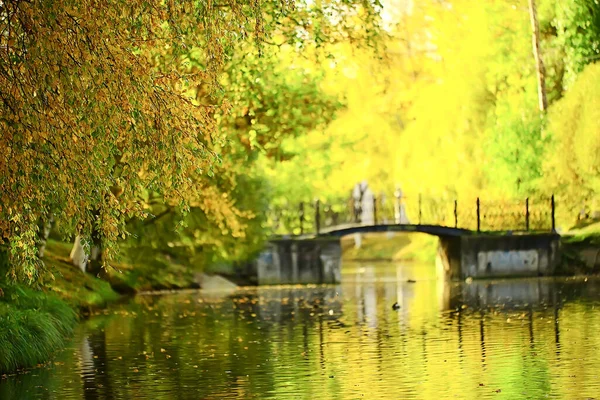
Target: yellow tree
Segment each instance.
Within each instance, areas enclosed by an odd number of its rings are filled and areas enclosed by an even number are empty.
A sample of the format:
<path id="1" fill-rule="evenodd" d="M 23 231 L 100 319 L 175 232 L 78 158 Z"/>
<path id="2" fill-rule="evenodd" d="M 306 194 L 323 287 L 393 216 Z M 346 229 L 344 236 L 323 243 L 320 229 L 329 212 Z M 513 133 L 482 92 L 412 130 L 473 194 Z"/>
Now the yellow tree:
<path id="1" fill-rule="evenodd" d="M 232 0 L 222 4 L 211 1 L 158 2 L 109 0 L 105 2 L 65 0 L 36 0 L 31 2 L 8 0 L 0 3 L 0 159 L 0 237 L 8 246 L 12 276 L 32 280 L 38 275 L 40 265 L 36 261 L 35 239 L 38 219 L 47 220 L 52 213 L 85 236 L 95 230 L 104 243 L 103 250 L 109 258 L 118 237 L 125 235 L 124 221 L 133 216 L 145 217 L 139 194 L 145 191 L 158 192 L 168 201 L 186 204 L 190 198 L 202 198 L 205 185 L 198 184 L 198 178 L 210 182 L 209 172 L 217 159 L 211 147 L 215 107 L 227 108 L 226 101 L 213 105 L 194 102 L 194 91 L 206 87 L 213 93 L 222 66 L 234 44 L 253 34 L 259 46 L 271 32 L 283 25 L 286 38 L 299 43 L 321 41 L 330 33 L 370 40 L 365 29 L 356 29 L 344 23 L 326 23 L 325 11 L 344 17 L 358 9 L 365 14 L 365 26 L 376 19 L 376 2 L 327 1 L 318 6 L 302 2 L 295 9 L 291 3 Z M 187 61 L 192 48 L 201 48 L 203 63 L 191 67 Z"/>

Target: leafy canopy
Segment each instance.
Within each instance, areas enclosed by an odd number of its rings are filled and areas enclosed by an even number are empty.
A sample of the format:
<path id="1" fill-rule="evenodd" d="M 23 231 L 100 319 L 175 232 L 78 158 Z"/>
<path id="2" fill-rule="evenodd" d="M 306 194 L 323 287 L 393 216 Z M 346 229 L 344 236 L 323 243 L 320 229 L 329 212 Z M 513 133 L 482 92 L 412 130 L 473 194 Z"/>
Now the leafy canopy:
<path id="1" fill-rule="evenodd" d="M 29 2 L 9 0 L 0 3 L 0 145 L 0 238 L 8 243 L 13 277 L 34 280 L 40 266 L 36 261 L 35 239 L 38 220 L 55 216 L 78 233 L 89 235 L 93 228 L 99 230 L 108 260 L 114 252 L 117 238 L 125 235 L 125 221 L 135 217 L 145 218 L 143 193 L 158 193 L 169 203 L 179 203 L 185 207 L 192 200 L 210 196 L 211 171 L 220 160 L 214 149 L 215 113 L 228 110 L 228 102 L 198 101 L 204 97 L 212 98 L 219 89 L 219 77 L 225 64 L 241 43 L 252 37 L 260 50 L 274 31 L 299 48 L 308 43 L 318 45 L 328 40 L 347 40 L 370 41 L 376 24 L 378 7 L 376 2 L 337 0 L 324 2 L 230 1 L 223 3 L 208 1 L 159 2 L 110 0 L 100 3 L 89 0 L 37 0 Z M 347 17 L 356 22 L 357 16 L 365 22 L 357 27 L 348 22 Z M 192 64 L 192 51 L 201 51 Z M 203 89 L 207 96 L 197 96 Z"/>

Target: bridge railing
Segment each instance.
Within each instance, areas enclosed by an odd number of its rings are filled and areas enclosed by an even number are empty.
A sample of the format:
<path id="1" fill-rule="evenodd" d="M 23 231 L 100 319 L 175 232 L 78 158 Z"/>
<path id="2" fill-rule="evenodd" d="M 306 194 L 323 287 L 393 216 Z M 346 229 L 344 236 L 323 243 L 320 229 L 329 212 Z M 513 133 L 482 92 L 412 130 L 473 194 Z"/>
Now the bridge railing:
<path id="1" fill-rule="evenodd" d="M 553 231 L 555 227 L 554 222 L 554 198 L 529 198 L 521 200 L 498 200 L 477 198 L 469 201 L 419 195 L 398 197 L 382 195 L 365 201 L 358 201 L 352 198 L 329 202 L 316 201 L 310 202 L 302 202 L 295 206 L 290 204 L 271 208 L 269 215 L 269 222 L 274 233 L 286 235 L 320 234 L 333 230 L 351 226 L 404 225 L 432 225 L 463 229 L 479 232 L 522 231 Z"/>
<path id="2" fill-rule="evenodd" d="M 510 201 L 491 201 L 479 200 L 479 231 L 505 231 L 509 230 L 516 231 L 550 231 L 554 229 L 553 207 L 553 199 L 533 198 L 528 198 L 524 200 Z"/>

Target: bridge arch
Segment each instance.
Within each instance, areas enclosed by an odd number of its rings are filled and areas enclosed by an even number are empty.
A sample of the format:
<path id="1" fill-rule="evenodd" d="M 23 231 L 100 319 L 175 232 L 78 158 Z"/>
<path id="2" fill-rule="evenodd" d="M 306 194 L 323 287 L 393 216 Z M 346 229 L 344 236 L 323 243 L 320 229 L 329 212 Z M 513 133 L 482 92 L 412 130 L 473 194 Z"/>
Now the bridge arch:
<path id="1" fill-rule="evenodd" d="M 363 225 L 359 224 L 353 225 L 347 225 L 337 226 L 322 230 L 318 236 L 340 237 L 357 233 L 374 233 L 397 232 L 406 232 L 423 233 L 441 237 L 457 237 L 474 234 L 474 232 L 468 229 L 444 226 L 442 225 L 416 224 L 391 224 Z"/>

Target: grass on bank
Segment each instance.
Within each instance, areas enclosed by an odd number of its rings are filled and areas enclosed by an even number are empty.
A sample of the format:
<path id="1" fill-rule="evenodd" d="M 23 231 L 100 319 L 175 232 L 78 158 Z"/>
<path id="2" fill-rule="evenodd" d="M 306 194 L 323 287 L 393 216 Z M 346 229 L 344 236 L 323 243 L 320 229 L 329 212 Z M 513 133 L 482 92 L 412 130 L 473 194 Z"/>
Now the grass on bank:
<path id="1" fill-rule="evenodd" d="M 435 261 L 438 241 L 437 237 L 430 235 L 419 233 L 369 233 L 367 234 L 362 234 L 361 244 L 358 249 L 355 244 L 355 237 L 351 235 L 342 238 L 342 259 L 350 261 L 411 261 L 427 263 Z"/>
<path id="2" fill-rule="evenodd" d="M 593 219 L 584 221 L 576 225 L 563 234 L 563 242 L 568 243 L 581 243 L 585 242 L 600 245 L 600 220 Z"/>
<path id="3" fill-rule="evenodd" d="M 120 293 L 131 294 L 143 291 L 169 289 L 189 288 L 194 282 L 194 271 L 177 263 L 167 255 L 159 253 L 154 249 L 138 247 L 134 250 L 123 249 L 117 261 L 111 263 L 111 268 L 102 272 L 102 280 L 109 282 L 110 287 Z M 72 244 L 49 239 L 47 249 L 48 256 L 59 262 L 68 264 Z"/>
<path id="4" fill-rule="evenodd" d="M 43 261 L 54 276 L 43 289 L 4 280 L 0 281 L 0 373 L 9 373 L 21 368 L 31 367 L 47 361 L 52 353 L 62 347 L 71 334 L 81 314 L 90 309 L 104 306 L 109 302 L 116 300 L 119 296 L 111 287 L 109 283 L 84 273 L 73 266 L 63 257 L 60 243 L 50 243 Z M 1 262 L 7 263 L 4 255 Z"/>
<path id="5" fill-rule="evenodd" d="M 68 336 L 70 336 L 78 318 L 76 311 L 67 303 L 54 294 L 39 291 L 20 285 L 1 284 L 3 294 L 0 300 L 0 373 L 12 372 L 21 367 L 30 367 L 46 361 L 51 353 L 62 346 Z"/>
<path id="6" fill-rule="evenodd" d="M 580 222 L 566 232 L 561 234 L 561 256 L 562 260 L 557 271 L 558 274 L 567 275 L 581 275 L 596 274 L 600 273 L 600 219 L 589 219 Z"/>
<path id="7" fill-rule="evenodd" d="M 194 281 L 194 272 L 174 262 L 166 255 L 158 254 L 150 249 L 141 249 L 123 254 L 121 260 L 114 264 L 114 268 L 102 272 L 102 279 L 83 272 L 68 261 L 72 244 L 49 239 L 43 261 L 55 279 L 47 279 L 43 288 L 31 287 L 25 284 L 13 283 L 0 279 L 0 374 L 12 372 L 20 368 L 28 368 L 47 361 L 53 352 L 62 347 L 72 332 L 79 318 L 94 309 L 103 307 L 119 298 L 119 293 L 134 293 L 146 290 L 183 288 L 192 286 Z M 0 270 L 6 270 L 6 255 L 0 252 Z"/>
<path id="8" fill-rule="evenodd" d="M 122 293 L 135 293 L 143 291 L 170 289 L 178 289 L 195 287 L 195 279 L 193 270 L 172 260 L 168 255 L 157 253 L 149 249 L 146 251 L 140 250 L 134 254 L 124 254 L 122 258 L 119 262 L 114 263 L 114 268 L 110 269 L 105 279 L 107 279 L 116 290 Z"/>

